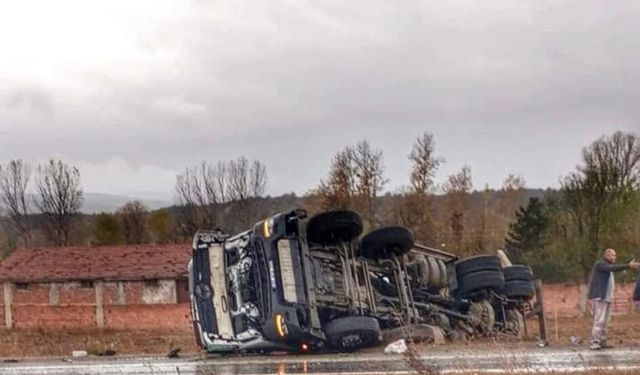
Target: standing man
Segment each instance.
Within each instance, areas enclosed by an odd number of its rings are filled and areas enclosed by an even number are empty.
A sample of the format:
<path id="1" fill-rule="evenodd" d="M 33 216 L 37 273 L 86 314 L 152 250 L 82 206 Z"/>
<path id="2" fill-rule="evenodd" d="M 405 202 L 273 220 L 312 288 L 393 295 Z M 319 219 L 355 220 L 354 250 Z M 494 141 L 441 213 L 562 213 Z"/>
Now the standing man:
<path id="1" fill-rule="evenodd" d="M 588 298 L 593 301 L 594 319 L 590 349 L 595 350 L 612 347 L 606 343 L 607 337 L 607 328 L 610 318 L 610 309 L 614 294 L 615 283 L 614 276 L 614 272 L 622 271 L 629 268 L 634 269 L 640 268 L 640 262 L 632 260 L 627 264 L 615 264 L 616 256 L 616 250 L 609 248 L 603 252 L 603 258 L 597 261 L 594 266 L 591 273 Z"/>

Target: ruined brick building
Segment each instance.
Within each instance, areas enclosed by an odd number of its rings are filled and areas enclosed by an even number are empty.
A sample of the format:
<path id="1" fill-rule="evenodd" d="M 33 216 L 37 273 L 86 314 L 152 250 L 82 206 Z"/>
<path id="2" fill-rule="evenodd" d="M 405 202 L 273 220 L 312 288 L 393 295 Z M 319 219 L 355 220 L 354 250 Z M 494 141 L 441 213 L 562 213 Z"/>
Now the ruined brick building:
<path id="1" fill-rule="evenodd" d="M 125 329 L 138 328 L 190 328 L 187 264 L 190 258 L 190 245 L 140 245 L 134 246 L 77 247 L 20 249 L 15 251 L 0 264 L 0 322 L 7 328 L 88 328 L 92 327 Z"/>

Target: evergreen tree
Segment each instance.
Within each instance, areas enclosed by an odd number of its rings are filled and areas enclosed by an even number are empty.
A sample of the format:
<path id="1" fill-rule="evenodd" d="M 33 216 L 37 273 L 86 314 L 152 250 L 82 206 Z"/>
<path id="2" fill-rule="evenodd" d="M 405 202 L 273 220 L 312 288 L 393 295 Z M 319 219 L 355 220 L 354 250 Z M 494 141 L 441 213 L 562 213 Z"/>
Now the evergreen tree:
<path id="1" fill-rule="evenodd" d="M 518 256 L 538 250 L 542 250 L 545 246 L 545 237 L 550 221 L 545 211 L 544 203 L 538 198 L 531 197 L 526 207 L 521 206 L 516 213 L 516 219 L 509 227 L 508 236 L 505 240 L 505 245 L 507 250 L 514 255 Z"/>

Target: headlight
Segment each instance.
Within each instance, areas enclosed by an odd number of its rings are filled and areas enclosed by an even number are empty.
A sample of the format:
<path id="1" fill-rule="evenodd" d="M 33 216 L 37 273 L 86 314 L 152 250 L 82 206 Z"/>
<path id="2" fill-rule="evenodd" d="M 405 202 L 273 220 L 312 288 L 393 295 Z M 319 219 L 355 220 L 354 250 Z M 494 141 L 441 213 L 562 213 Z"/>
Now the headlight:
<path id="1" fill-rule="evenodd" d="M 274 226 L 274 222 L 273 218 L 269 218 L 269 219 L 264 220 L 262 226 L 262 232 L 264 237 L 267 238 L 271 237 L 273 234 Z"/>
<path id="2" fill-rule="evenodd" d="M 285 337 L 288 333 L 288 329 L 285 320 L 284 316 L 281 314 L 276 314 L 274 317 L 274 321 L 277 334 L 281 337 Z"/>

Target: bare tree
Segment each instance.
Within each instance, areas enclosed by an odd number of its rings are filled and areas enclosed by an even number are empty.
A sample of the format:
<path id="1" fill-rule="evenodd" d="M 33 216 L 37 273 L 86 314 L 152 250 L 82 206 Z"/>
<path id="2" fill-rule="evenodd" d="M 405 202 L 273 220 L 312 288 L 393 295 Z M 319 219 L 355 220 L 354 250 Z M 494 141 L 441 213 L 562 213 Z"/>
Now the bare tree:
<path id="1" fill-rule="evenodd" d="M 376 219 L 377 205 L 377 198 L 387 181 L 384 175 L 383 155 L 381 150 L 377 150 L 372 149 L 368 141 L 365 140 L 358 143 L 353 150 L 353 156 L 355 175 L 356 175 L 355 186 L 356 199 L 357 207 L 368 223 L 369 228 L 373 227 L 380 221 Z"/>
<path id="2" fill-rule="evenodd" d="M 73 219 L 76 217 L 83 202 L 83 194 L 80 184 L 80 174 L 77 168 L 68 165 L 59 160 L 51 160 L 47 163 L 42 165 L 38 168 L 37 190 L 39 196 L 35 203 L 45 219 L 45 229 L 46 235 L 51 242 L 58 246 L 64 246 L 70 244 L 70 236 Z"/>
<path id="3" fill-rule="evenodd" d="M 450 240 L 457 248 L 462 250 L 464 246 L 465 214 L 467 207 L 467 202 L 468 196 L 472 189 L 471 169 L 467 166 L 463 166 L 460 172 L 449 176 L 447 181 L 444 186 L 446 198 L 446 203 L 449 213 L 449 224 L 448 228 L 450 233 Z"/>
<path id="4" fill-rule="evenodd" d="M 147 227 L 148 208 L 140 201 L 128 202 L 116 212 L 122 224 L 121 226 L 125 244 L 137 244 L 146 243 L 149 238 Z"/>
<path id="5" fill-rule="evenodd" d="M 265 194 L 267 181 L 266 167 L 258 161 L 249 162 L 246 158 L 242 157 L 235 160 L 227 161 L 221 161 L 214 165 L 204 162 L 194 168 L 188 168 L 176 178 L 176 191 L 178 203 L 181 207 L 182 212 L 180 224 L 185 237 L 190 237 L 197 229 L 221 227 L 225 229 L 236 229 L 248 225 L 260 215 L 260 203 L 258 198 Z M 221 223 L 222 210 L 231 205 L 233 214 Z"/>
<path id="6" fill-rule="evenodd" d="M 15 229 L 25 246 L 29 246 L 32 240 L 31 225 L 29 218 L 28 206 L 27 189 L 31 175 L 31 170 L 29 165 L 21 160 L 11 160 L 4 170 L 0 169 L 0 192 L 9 216 Z"/>
<path id="7" fill-rule="evenodd" d="M 525 204 L 527 199 L 526 182 L 524 178 L 510 173 L 503 182 L 500 193 L 502 198 L 500 207 L 502 214 L 506 217 L 508 222 L 512 222 L 515 218 L 516 213 L 521 206 Z M 506 236 L 506 227 L 502 229 L 504 233 L 499 237 L 502 238 Z"/>
<path id="8" fill-rule="evenodd" d="M 228 182 L 229 186 L 227 190 L 228 194 L 233 210 L 234 215 L 231 215 L 233 225 L 239 227 L 245 227 L 258 220 L 262 213 L 262 207 L 260 199 L 265 193 L 266 189 L 267 177 L 266 167 L 260 161 L 254 161 L 250 164 L 248 160 L 244 157 L 227 162 Z"/>
<path id="9" fill-rule="evenodd" d="M 433 179 L 438 168 L 445 160 L 435 156 L 435 142 L 431 133 L 425 132 L 416 139 L 413 145 L 409 158 L 413 162 L 410 178 L 411 186 L 415 192 L 426 194 L 433 190 L 434 183 Z"/>
<path id="10" fill-rule="evenodd" d="M 396 204 L 394 208 L 396 217 L 406 226 L 412 229 L 417 238 L 424 243 L 435 244 L 435 234 L 432 211 L 431 193 L 434 191 L 434 183 L 433 179 L 438 168 L 445 160 L 435 156 L 435 143 L 432 134 L 426 132 L 416 138 L 411 151 L 408 157 L 412 164 L 412 169 L 410 177 L 411 188 L 403 193 L 400 200 Z"/>
<path id="11" fill-rule="evenodd" d="M 197 166 L 185 169 L 183 173 L 177 176 L 176 181 L 176 191 L 178 203 L 182 209 L 182 224 L 185 231 L 185 236 L 190 237 L 198 228 L 212 228 L 216 227 L 218 219 L 220 206 L 228 201 L 228 192 L 227 167 L 226 162 L 219 162 L 214 166 L 207 162 L 203 161 Z"/>

